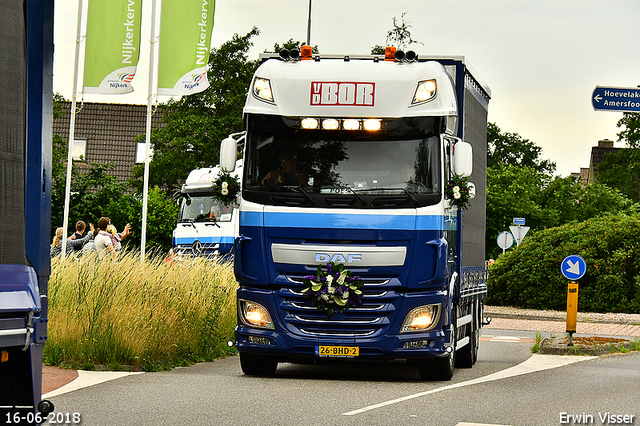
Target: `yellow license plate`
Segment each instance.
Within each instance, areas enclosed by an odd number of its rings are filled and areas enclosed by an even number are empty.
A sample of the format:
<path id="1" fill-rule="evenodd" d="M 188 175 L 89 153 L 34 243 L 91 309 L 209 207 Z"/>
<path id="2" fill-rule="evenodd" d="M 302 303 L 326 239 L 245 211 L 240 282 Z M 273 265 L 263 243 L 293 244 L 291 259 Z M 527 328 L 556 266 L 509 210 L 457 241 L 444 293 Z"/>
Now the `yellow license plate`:
<path id="1" fill-rule="evenodd" d="M 315 346 L 315 355 L 322 357 L 355 357 L 359 356 L 359 347 L 337 346 Z"/>

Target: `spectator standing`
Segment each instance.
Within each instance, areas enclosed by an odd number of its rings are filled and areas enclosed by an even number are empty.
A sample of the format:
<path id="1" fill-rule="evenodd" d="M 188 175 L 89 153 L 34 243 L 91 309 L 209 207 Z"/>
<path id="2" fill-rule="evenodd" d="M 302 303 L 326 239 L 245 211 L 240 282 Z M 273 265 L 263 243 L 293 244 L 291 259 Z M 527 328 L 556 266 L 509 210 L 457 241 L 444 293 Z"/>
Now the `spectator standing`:
<path id="1" fill-rule="evenodd" d="M 79 239 L 83 238 L 84 231 L 86 230 L 86 225 L 84 221 L 81 220 L 76 223 L 75 227 L 76 231 L 74 233 L 71 237 L 68 237 L 72 240 Z M 82 250 L 84 246 L 74 246 L 74 250 L 78 256 L 82 254 Z"/>
<path id="2" fill-rule="evenodd" d="M 67 238 L 67 253 L 73 252 L 78 246 L 80 250 L 93 236 L 94 230 L 93 227 L 86 236 L 78 239 Z M 62 248 L 63 228 L 56 228 L 56 233 L 53 240 L 52 244 L 50 247 L 50 255 L 52 258 L 62 253 Z"/>
<path id="3" fill-rule="evenodd" d="M 117 230 L 113 224 L 109 224 L 106 230 L 109 234 L 113 245 L 115 249 L 119 252 L 122 248 L 121 243 L 122 239 L 126 238 L 130 233 L 130 223 L 125 226 L 124 232 L 118 234 Z"/>
<path id="4" fill-rule="evenodd" d="M 98 222 L 99 231 L 96 236 L 94 240 L 94 244 L 96 249 L 99 254 L 103 254 L 106 250 L 115 255 L 116 251 L 111 238 L 111 234 L 107 233 L 107 227 L 112 223 L 108 217 L 101 217 Z"/>

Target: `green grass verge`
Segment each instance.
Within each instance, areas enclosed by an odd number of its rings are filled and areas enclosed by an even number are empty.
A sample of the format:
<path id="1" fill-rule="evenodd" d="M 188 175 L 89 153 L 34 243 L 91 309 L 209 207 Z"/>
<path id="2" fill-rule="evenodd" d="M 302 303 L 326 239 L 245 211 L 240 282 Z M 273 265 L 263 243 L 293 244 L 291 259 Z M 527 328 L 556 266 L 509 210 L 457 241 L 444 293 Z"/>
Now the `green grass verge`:
<path id="1" fill-rule="evenodd" d="M 226 345 L 232 339 L 236 322 L 236 284 L 231 265 L 199 259 L 168 265 L 161 256 L 152 256 L 142 263 L 138 253 L 131 252 L 112 258 L 100 259 L 94 256 L 78 259 L 53 259 L 49 287 L 48 339 L 44 349 L 45 364 L 84 369 L 98 369 L 158 371 L 202 361 L 208 361 L 229 355 L 234 351 Z"/>

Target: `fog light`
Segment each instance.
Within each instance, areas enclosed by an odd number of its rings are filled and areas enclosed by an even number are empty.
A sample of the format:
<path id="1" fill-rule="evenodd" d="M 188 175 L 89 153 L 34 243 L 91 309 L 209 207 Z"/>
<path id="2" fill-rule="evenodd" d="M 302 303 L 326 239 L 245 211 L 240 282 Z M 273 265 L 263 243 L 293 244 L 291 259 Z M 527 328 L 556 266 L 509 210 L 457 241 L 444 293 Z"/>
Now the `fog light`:
<path id="1" fill-rule="evenodd" d="M 411 311 L 406 317 L 400 330 L 402 332 L 426 331 L 434 327 L 437 323 L 439 319 L 440 309 L 439 303 L 434 305 L 428 305 L 419 307 Z"/>
<path id="2" fill-rule="evenodd" d="M 245 325 L 254 327 L 271 329 L 275 328 L 269 313 L 263 306 L 258 303 L 240 300 L 240 317 Z"/>

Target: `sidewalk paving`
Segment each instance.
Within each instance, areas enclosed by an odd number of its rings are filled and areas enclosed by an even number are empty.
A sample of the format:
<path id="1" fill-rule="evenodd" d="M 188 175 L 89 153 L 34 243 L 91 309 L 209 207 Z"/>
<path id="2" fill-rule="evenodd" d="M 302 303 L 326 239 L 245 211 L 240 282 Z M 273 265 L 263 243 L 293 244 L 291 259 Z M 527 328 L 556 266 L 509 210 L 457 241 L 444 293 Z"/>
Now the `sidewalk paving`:
<path id="1" fill-rule="evenodd" d="M 492 317 L 492 323 L 485 329 L 496 329 L 543 332 L 560 333 L 566 333 L 566 312 L 558 311 L 542 311 L 505 307 L 485 306 L 485 317 Z M 604 336 L 622 336 L 630 338 L 640 337 L 640 314 L 629 314 L 609 313 L 605 314 L 595 313 L 579 313 L 576 334 Z"/>

